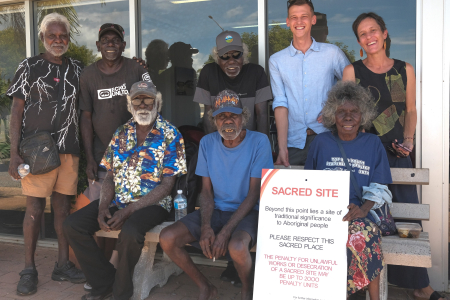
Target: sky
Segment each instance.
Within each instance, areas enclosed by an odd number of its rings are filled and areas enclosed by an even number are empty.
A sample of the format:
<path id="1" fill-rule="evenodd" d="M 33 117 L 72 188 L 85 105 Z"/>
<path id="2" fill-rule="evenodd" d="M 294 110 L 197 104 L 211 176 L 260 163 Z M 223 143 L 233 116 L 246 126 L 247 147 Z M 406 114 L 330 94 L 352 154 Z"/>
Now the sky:
<path id="1" fill-rule="evenodd" d="M 199 50 L 198 54 L 193 54 L 193 66 L 195 70 L 199 69 L 207 59 L 215 43 L 215 38 L 222 30 L 207 16 L 211 15 L 225 30 L 233 30 L 240 33 L 247 32 L 257 33 L 257 0 L 213 0 L 190 3 L 183 3 L 175 4 L 173 0 L 141 0 L 141 9 L 142 53 L 149 42 L 155 39 L 161 39 L 170 45 L 176 42 L 184 42 Z M 328 40 L 332 42 L 339 41 L 348 46 L 350 50 L 354 50 L 358 59 L 360 48 L 352 31 L 351 26 L 355 18 L 362 12 L 374 11 L 383 17 L 385 21 L 392 40 L 391 51 L 391 57 L 407 61 L 415 67 L 415 26 L 416 12 L 415 1 L 407 0 L 379 0 L 375 1 L 357 0 L 314 0 L 315 11 L 327 14 Z M 102 5 L 99 0 L 78 0 L 71 2 L 78 15 L 80 25 L 80 34 L 74 37 L 75 41 L 80 45 L 85 45 L 97 54 L 95 43 L 100 25 L 107 22 L 117 23 L 123 26 L 125 30 L 125 40 L 129 43 L 129 0 L 105 0 Z M 286 13 L 286 0 L 268 0 L 268 17 L 269 23 L 285 23 Z M 39 7 L 57 3 L 56 1 L 42 1 L 38 2 Z M 124 55 L 129 57 L 129 44 Z"/>

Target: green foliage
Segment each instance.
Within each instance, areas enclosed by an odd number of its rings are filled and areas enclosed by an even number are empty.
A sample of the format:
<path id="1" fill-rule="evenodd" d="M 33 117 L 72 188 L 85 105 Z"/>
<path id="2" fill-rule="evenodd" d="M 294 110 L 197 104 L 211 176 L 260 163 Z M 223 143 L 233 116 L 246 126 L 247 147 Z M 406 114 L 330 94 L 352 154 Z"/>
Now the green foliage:
<path id="1" fill-rule="evenodd" d="M 279 25 L 274 25 L 269 31 L 269 55 L 271 55 L 289 46 L 292 40 L 293 36 L 293 35 L 289 28 L 283 28 Z"/>
<path id="2" fill-rule="evenodd" d="M 5 29 L 0 31 L 0 51 L 1 55 L 0 64 L 0 76 L 3 78 L 10 79 L 13 77 L 18 65 L 26 56 L 26 50 L 25 41 L 23 41 L 17 37 L 18 35 L 17 31 L 11 27 Z"/>
<path id="3" fill-rule="evenodd" d="M 349 51 L 348 48 L 349 47 L 341 42 L 335 42 L 331 44 L 333 44 L 339 47 L 344 53 L 347 57 L 350 62 L 353 63 L 355 60 L 355 51 L 353 50 Z M 326 41 L 327 43 L 331 43 L 327 40 Z"/>
<path id="4" fill-rule="evenodd" d="M 100 58 L 97 58 L 96 54 L 94 54 L 92 50 L 87 48 L 85 45 L 79 46 L 77 44 L 71 43 L 68 50 L 65 55 L 65 56 L 78 60 L 82 62 L 84 66 L 88 66 L 98 60 Z"/>
<path id="5" fill-rule="evenodd" d="M 0 159 L 10 158 L 10 149 L 11 147 L 10 142 L 1 142 L 0 145 Z"/>

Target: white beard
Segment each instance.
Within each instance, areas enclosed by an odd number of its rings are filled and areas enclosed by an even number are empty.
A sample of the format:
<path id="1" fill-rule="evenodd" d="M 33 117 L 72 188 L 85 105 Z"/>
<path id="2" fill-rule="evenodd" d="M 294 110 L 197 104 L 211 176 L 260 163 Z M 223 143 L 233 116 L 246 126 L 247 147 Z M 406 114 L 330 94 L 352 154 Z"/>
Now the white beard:
<path id="1" fill-rule="evenodd" d="M 156 104 L 150 112 L 147 110 L 135 110 L 133 106 L 131 104 L 130 106 L 130 111 L 133 116 L 134 120 L 140 125 L 149 125 L 155 121 L 157 117 L 158 113 L 156 108 Z"/>
<path id="2" fill-rule="evenodd" d="M 242 130 L 243 126 L 241 126 L 238 128 L 237 128 L 234 126 L 227 126 L 225 125 L 220 128 L 220 130 L 218 127 L 218 131 L 221 136 L 224 140 L 233 140 L 237 138 L 240 134 Z M 235 132 L 227 133 L 225 130 L 225 128 L 233 129 L 234 131 Z"/>
<path id="3" fill-rule="evenodd" d="M 43 43 L 46 50 L 51 54 L 56 57 L 59 57 L 66 53 L 68 49 L 69 45 L 68 43 L 67 45 L 61 44 L 56 44 L 50 45 L 46 43 L 45 38 Z M 53 49 L 53 45 L 56 46 L 63 46 L 63 49 L 61 50 L 57 50 Z"/>

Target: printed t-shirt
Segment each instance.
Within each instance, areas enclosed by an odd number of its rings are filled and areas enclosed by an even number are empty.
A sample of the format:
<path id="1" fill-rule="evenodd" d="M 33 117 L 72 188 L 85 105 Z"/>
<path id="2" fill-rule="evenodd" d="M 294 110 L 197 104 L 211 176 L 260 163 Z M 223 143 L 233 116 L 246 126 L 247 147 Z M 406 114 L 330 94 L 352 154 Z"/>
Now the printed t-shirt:
<path id="1" fill-rule="evenodd" d="M 216 131 L 203 137 L 200 143 L 198 159 L 196 170 L 197 175 L 210 178 L 212 183 L 214 194 L 215 209 L 223 211 L 236 211 L 239 206 L 246 198 L 250 187 L 250 178 L 261 178 L 262 169 L 273 169 L 273 163 L 270 143 L 266 135 L 258 132 L 247 130 L 244 140 L 235 148 L 228 148 L 223 144 L 221 135 Z M 257 203 L 253 209 L 258 210 L 260 205 Z"/>
<path id="2" fill-rule="evenodd" d="M 150 77 L 147 71 L 134 60 L 124 57 L 122 67 L 116 72 L 112 74 L 104 74 L 98 67 L 96 62 L 85 68 L 81 74 L 80 83 L 80 110 L 92 112 L 92 121 L 94 132 L 94 139 L 93 143 L 94 153 L 94 158 L 97 164 L 100 162 L 111 139 L 114 133 L 119 126 L 124 124 L 132 117 L 127 108 L 127 96 L 131 87 L 135 82 L 142 81 L 151 81 Z"/>
<path id="3" fill-rule="evenodd" d="M 52 134 L 57 144 L 59 153 L 79 155 L 80 151 L 79 147 L 78 130 L 77 97 L 78 99 L 80 74 L 83 67 L 79 61 L 70 58 L 66 58 L 66 69 L 63 80 L 59 78 L 62 71 L 62 65 L 52 63 L 44 59 L 40 54 L 33 57 L 25 59 L 20 63 L 14 77 L 6 94 L 10 97 L 16 97 L 25 101 L 22 123 L 22 139 L 37 133 L 46 131 Z M 58 96 L 60 85 L 63 85 L 64 92 L 62 100 L 60 118 L 56 134 L 55 131 L 56 113 L 58 106 Z"/>
<path id="4" fill-rule="evenodd" d="M 150 192 L 161 183 L 161 178 L 186 174 L 186 163 L 184 141 L 179 131 L 171 124 L 158 115 L 153 128 L 149 133 L 141 146 L 137 146 L 136 124 L 133 118 L 116 130 L 101 162 L 101 166 L 114 173 L 115 193 L 115 197 L 112 203 L 121 209 L 130 203 L 135 202 Z M 172 197 L 169 195 L 157 203 L 170 212 L 172 204 Z"/>
<path id="5" fill-rule="evenodd" d="M 251 130 L 256 130 L 255 105 L 256 104 L 272 99 L 272 94 L 267 77 L 262 67 L 258 65 L 250 63 L 244 65 L 236 78 L 232 79 L 225 74 L 217 63 L 211 63 L 204 66 L 200 74 L 196 90 L 194 96 L 194 102 L 212 106 L 214 100 L 218 93 L 226 89 L 230 89 L 238 94 L 243 106 L 248 108 L 251 114 L 249 121 L 245 127 Z"/>
<path id="6" fill-rule="evenodd" d="M 361 133 L 361 131 L 353 141 L 341 141 L 356 180 L 362 194 L 362 186 L 369 186 L 371 182 L 388 185 L 392 182 L 390 168 L 386 152 L 379 138 L 375 135 L 368 133 Z M 333 137 L 331 132 L 327 132 L 317 135 L 311 145 L 305 165 L 305 169 L 318 170 L 347 171 L 347 169 L 336 141 Z M 360 206 L 362 205 L 351 182 L 350 183 L 350 202 Z M 366 217 L 374 221 L 369 213 Z"/>

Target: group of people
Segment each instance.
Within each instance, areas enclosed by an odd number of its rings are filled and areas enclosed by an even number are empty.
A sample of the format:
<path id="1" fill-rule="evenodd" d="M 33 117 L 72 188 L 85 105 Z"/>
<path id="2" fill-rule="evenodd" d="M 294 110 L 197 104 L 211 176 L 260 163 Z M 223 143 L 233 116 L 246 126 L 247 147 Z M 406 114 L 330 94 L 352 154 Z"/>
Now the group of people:
<path id="1" fill-rule="evenodd" d="M 204 104 L 203 129 L 207 134 L 200 142 L 195 174 L 201 177 L 200 210 L 194 211 L 161 232 L 160 243 L 163 250 L 199 286 L 199 300 L 216 298 L 217 289 L 198 269 L 183 246 L 187 244 L 199 247 L 207 258 L 216 259 L 225 255 L 229 262 L 222 278 L 237 277 L 241 283 L 241 300 L 253 299 L 252 258 L 249 251 L 256 243 L 261 176 L 261 170 L 274 168 L 274 161 L 268 135 L 268 100 L 273 100 L 279 147 L 275 164 L 287 166 L 302 164 L 306 169 L 327 170 L 346 170 L 341 150 L 345 152 L 350 161 L 358 160 L 364 163 L 364 171 L 359 163 L 351 166 L 359 191 L 350 185 L 349 211 L 342 220 L 349 222 L 347 291 L 349 296 L 367 286 L 371 299 L 379 299 L 379 275 L 384 265 L 381 247 L 381 234 L 369 210 L 382 205 L 384 201 L 357 197 L 367 187 L 389 190 L 394 202 L 418 202 L 416 187 L 391 185 L 390 167 L 412 167 L 410 155 L 413 148 L 416 119 L 414 70 L 410 64 L 389 58 L 384 50 L 388 32 L 383 19 L 374 13 L 362 13 L 352 24 L 356 39 L 367 57 L 352 64 L 336 45 L 316 42 L 310 35 L 316 20 L 311 0 L 288 0 L 286 24 L 293 33 L 292 45 L 270 57 L 270 85 L 263 67 L 248 62 L 248 49 L 237 32 L 225 31 L 218 35 L 212 54 L 215 62 L 204 66 L 199 77 L 193 101 Z M 50 196 L 55 215 L 55 227 L 58 239 L 58 259 L 52 274 L 53 281 L 89 282 L 90 290 L 82 299 L 130 299 L 133 294 L 133 273 L 143 247 L 146 232 L 167 219 L 173 205 L 170 195 L 177 177 L 187 172 L 183 135 L 161 113 L 163 97 L 142 62 L 123 57 L 125 32 L 120 25 L 109 23 L 101 25 L 96 43 L 101 59 L 84 69 L 80 62 L 64 56 L 70 42 L 70 24 L 64 16 L 54 13 L 44 17 L 38 34 L 46 52 L 21 61 L 7 93 L 13 100 L 10 131 L 11 147 L 10 176 L 19 180 L 18 166 L 24 161 L 19 152 L 20 140 L 42 131 L 51 133 L 58 149 L 61 165 L 48 173 L 37 175 L 30 174 L 21 179 L 23 194 L 28 197 L 24 220 L 25 266 L 16 290 L 19 295 L 30 295 L 37 291 L 38 277 L 34 257 L 46 197 Z M 416 297 L 435 300 L 444 299 L 430 287 L 426 268 L 390 266 L 389 281 L 399 286 L 413 289 Z M 92 202 L 69 216 L 70 197 L 76 194 L 80 148 L 79 127 L 86 155 L 89 186 L 84 193 Z M 94 240 L 95 231 L 121 230 L 115 248 L 119 256 L 112 264 Z M 73 249 L 82 270 L 69 261 L 69 244 Z M 351 243 L 352 239 L 361 234 L 365 235 L 365 245 Z M 55 118 L 58 108 L 61 118 Z"/>

